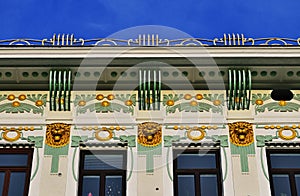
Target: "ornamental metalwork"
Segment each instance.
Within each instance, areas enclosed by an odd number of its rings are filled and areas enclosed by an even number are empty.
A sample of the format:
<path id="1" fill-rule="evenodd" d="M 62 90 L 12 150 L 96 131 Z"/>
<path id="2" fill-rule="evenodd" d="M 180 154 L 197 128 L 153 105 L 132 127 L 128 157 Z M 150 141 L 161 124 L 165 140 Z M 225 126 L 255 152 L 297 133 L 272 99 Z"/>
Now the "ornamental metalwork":
<path id="1" fill-rule="evenodd" d="M 51 70 L 50 73 L 49 81 L 50 101 L 50 111 L 70 111 L 70 106 L 71 86 L 71 75 L 72 75 L 71 71 L 66 71 Z"/>
<path id="2" fill-rule="evenodd" d="M 162 141 L 162 128 L 160 124 L 152 122 L 144 122 L 146 123 L 139 124 L 138 127 L 138 143 L 143 146 L 149 147 L 158 146 Z"/>
<path id="3" fill-rule="evenodd" d="M 254 142 L 254 136 L 252 124 L 247 122 L 236 122 L 234 123 L 228 123 L 230 136 L 230 142 L 233 144 L 237 146 L 248 146 Z"/>
<path id="4" fill-rule="evenodd" d="M 147 46 L 210 46 L 251 46 L 255 45 L 266 46 L 274 46 L 279 45 L 283 46 L 296 45 L 300 45 L 300 38 L 285 38 L 277 37 L 257 38 L 253 38 L 247 37 L 243 34 L 228 33 L 223 35 L 222 37 L 208 38 L 189 38 L 191 37 L 174 39 L 163 38 L 156 34 L 140 34 L 133 38 L 128 39 L 112 38 L 93 38 L 91 39 L 75 38 L 74 34 L 54 34 L 51 38 L 39 39 L 30 39 L 26 38 L 8 39 L 0 40 L 0 45 L 6 46 L 7 45 L 12 45 L 17 46 L 21 45 L 42 46 L 132 46 L 136 47 Z"/>
<path id="5" fill-rule="evenodd" d="M 251 93 L 251 71 L 249 70 L 229 70 L 228 75 L 228 83 L 229 88 L 227 91 L 227 95 L 228 103 L 227 108 L 228 106 L 228 110 L 245 110 L 245 109 L 249 110 L 250 105 Z"/>
<path id="6" fill-rule="evenodd" d="M 70 132 L 71 126 L 70 124 L 60 123 L 55 123 L 51 124 L 47 124 L 46 136 L 46 140 L 45 142 L 48 146 L 55 147 L 62 147 L 67 145 L 68 143 L 69 145 L 70 137 Z"/>
<path id="7" fill-rule="evenodd" d="M 139 85 L 138 94 L 139 106 L 139 110 L 160 110 L 161 84 L 161 71 L 159 70 L 139 70 Z"/>

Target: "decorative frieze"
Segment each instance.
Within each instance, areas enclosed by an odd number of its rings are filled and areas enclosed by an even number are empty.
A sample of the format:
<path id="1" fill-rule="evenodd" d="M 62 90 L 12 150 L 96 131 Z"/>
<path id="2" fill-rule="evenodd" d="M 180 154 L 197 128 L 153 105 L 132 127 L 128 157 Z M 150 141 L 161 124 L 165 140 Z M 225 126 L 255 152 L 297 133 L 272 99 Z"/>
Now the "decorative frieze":
<path id="1" fill-rule="evenodd" d="M 87 112 L 87 111 L 99 113 L 112 112 L 118 112 L 129 113 L 133 115 L 135 106 L 136 106 L 136 94 L 110 94 L 106 95 L 100 94 L 94 95 L 96 94 L 80 94 L 82 95 L 77 95 L 75 96 L 74 105 L 76 109 L 76 114 L 83 114 Z"/>
<path id="2" fill-rule="evenodd" d="M 163 105 L 164 107 L 165 105 L 167 114 L 174 113 L 177 111 L 180 112 L 184 111 L 185 112 L 210 112 L 223 114 L 224 98 L 224 94 L 198 94 L 194 95 L 188 94 L 164 94 L 163 97 Z"/>
<path id="3" fill-rule="evenodd" d="M 284 112 L 298 112 L 300 108 L 300 94 L 294 94 L 294 96 L 292 100 L 290 101 L 283 100 L 277 101 L 275 101 L 272 99 L 270 94 L 264 94 L 258 93 L 252 95 L 252 106 L 253 104 L 255 110 L 255 114 L 262 113 L 267 112 L 265 111 Z"/>
<path id="4" fill-rule="evenodd" d="M 14 94 L 7 94 L 9 95 L 3 94 L 5 95 L 0 95 L 0 113 L 4 112 L 14 114 L 27 112 L 28 113 L 39 114 L 43 115 L 46 106 L 47 98 L 47 94 L 26 94 L 28 95 L 22 94 L 18 94 L 20 95 Z"/>

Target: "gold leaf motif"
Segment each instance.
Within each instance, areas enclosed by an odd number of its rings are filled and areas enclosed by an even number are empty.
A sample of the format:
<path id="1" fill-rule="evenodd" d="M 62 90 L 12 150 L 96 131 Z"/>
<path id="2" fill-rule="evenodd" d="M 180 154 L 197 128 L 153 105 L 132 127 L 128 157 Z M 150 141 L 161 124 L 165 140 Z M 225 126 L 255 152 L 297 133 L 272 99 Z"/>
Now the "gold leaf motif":
<path id="1" fill-rule="evenodd" d="M 159 145 L 162 141 L 162 132 L 161 130 L 162 128 L 160 124 L 152 122 L 144 122 L 146 123 L 139 124 L 138 127 L 138 143 L 144 146 L 149 146 L 153 147 Z"/>
<path id="2" fill-rule="evenodd" d="M 53 147 L 61 147 L 65 146 L 69 143 L 70 137 L 70 132 L 71 126 L 70 124 L 60 123 L 55 123 L 51 124 L 47 124 L 46 139 L 45 143 L 50 146 Z"/>
<path id="3" fill-rule="evenodd" d="M 254 138 L 253 131 L 252 123 L 244 122 L 237 122 L 233 123 L 228 123 L 230 136 L 230 142 L 238 146 L 247 146 L 253 143 L 254 142 Z"/>

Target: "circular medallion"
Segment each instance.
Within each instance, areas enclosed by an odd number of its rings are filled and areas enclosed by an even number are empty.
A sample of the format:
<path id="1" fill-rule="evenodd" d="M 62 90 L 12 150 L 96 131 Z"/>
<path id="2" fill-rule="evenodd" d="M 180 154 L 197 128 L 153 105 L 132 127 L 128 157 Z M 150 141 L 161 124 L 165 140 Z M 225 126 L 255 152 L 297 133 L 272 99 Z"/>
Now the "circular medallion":
<path id="1" fill-rule="evenodd" d="M 296 138 L 297 134 L 297 133 L 293 128 L 285 127 L 283 128 L 282 128 L 278 131 L 278 135 L 281 139 L 286 140 L 291 140 L 295 138 Z"/>
<path id="2" fill-rule="evenodd" d="M 102 129 L 95 132 L 95 138 L 100 141 L 107 141 L 111 139 L 112 139 L 113 135 L 112 131 L 106 129 Z"/>
<path id="3" fill-rule="evenodd" d="M 205 131 L 202 129 L 191 129 L 187 131 L 187 136 L 190 140 L 194 141 L 198 141 L 202 140 L 205 136 Z"/>
<path id="4" fill-rule="evenodd" d="M 21 136 L 21 133 L 17 130 L 6 130 L 2 135 L 3 139 L 9 142 L 13 142 L 18 140 Z M 9 135 L 12 133 L 16 133 L 15 134 L 14 136 Z"/>

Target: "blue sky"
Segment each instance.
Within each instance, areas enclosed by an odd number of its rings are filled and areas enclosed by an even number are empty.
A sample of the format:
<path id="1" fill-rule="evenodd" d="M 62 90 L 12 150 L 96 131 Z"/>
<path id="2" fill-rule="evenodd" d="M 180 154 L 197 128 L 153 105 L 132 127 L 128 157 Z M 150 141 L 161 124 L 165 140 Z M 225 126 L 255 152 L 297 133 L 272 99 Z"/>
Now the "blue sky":
<path id="1" fill-rule="evenodd" d="M 76 37 L 91 38 L 96 38 L 104 37 L 126 28 L 143 25 L 162 25 L 178 29 L 187 33 L 194 37 L 207 38 L 221 37 L 225 33 L 243 33 L 248 37 L 270 37 L 274 36 L 295 38 L 300 37 L 300 0 L 253 0 L 249 1 L 239 0 L 187 0 L 183 1 L 177 0 L 0 0 L 0 39 L 17 38 L 49 38 L 55 33 L 74 33 Z"/>

